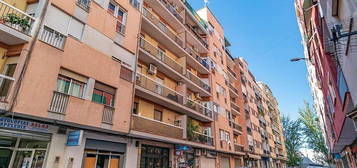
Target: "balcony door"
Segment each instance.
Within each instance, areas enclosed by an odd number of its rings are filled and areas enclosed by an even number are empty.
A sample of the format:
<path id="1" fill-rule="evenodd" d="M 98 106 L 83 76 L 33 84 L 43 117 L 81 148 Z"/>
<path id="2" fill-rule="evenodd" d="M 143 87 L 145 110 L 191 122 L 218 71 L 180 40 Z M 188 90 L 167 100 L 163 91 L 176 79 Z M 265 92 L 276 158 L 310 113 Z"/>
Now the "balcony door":
<path id="1" fill-rule="evenodd" d="M 163 88 L 164 84 L 164 80 L 161 78 L 157 77 L 155 81 L 156 81 L 156 93 L 160 94 L 161 96 L 164 92 L 164 86 Z"/>

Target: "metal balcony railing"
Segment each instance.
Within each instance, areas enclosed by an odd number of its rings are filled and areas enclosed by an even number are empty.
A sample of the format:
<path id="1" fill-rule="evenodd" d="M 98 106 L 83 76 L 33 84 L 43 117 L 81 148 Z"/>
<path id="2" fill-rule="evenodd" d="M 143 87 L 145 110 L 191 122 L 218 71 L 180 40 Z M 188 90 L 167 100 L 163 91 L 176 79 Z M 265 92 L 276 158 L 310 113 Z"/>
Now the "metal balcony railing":
<path id="1" fill-rule="evenodd" d="M 207 41 L 202 38 L 197 30 L 194 29 L 191 25 L 187 24 L 185 24 L 188 30 L 196 37 L 199 42 L 200 40 L 200 42 L 205 48 L 209 48 L 208 47 Z"/>
<path id="2" fill-rule="evenodd" d="M 30 35 L 32 29 L 35 22 L 35 18 L 22 11 L 3 1 L 0 1 L 0 23 L 2 23 L 10 27 L 27 35 Z"/>
<path id="3" fill-rule="evenodd" d="M 202 133 L 197 132 L 193 132 L 193 136 L 192 137 L 188 137 L 188 140 L 191 141 L 198 143 L 204 144 L 206 145 L 213 146 L 213 137 L 206 135 Z"/>
<path id="4" fill-rule="evenodd" d="M 184 19 L 183 18 L 178 12 L 175 7 L 174 7 L 169 3 L 165 0 L 157 0 L 160 2 L 172 13 L 170 14 L 173 14 L 182 24 Z"/>
<path id="5" fill-rule="evenodd" d="M 169 29 L 166 25 L 166 24 L 161 21 L 155 16 L 147 9 L 144 7 L 142 12 L 145 17 L 150 20 L 151 23 L 153 24 L 164 33 L 172 40 L 181 47 L 183 47 L 183 41 Z"/>
<path id="6" fill-rule="evenodd" d="M 179 93 L 170 88 L 167 87 L 142 74 L 138 73 L 137 72 L 136 79 L 137 77 L 136 83 L 137 85 L 150 91 L 160 95 L 166 98 L 176 102 L 180 104 L 183 104 L 183 96 Z"/>
<path id="7" fill-rule="evenodd" d="M 228 71 L 235 79 L 236 77 L 236 75 L 234 71 L 228 66 L 227 67 Z"/>
<path id="8" fill-rule="evenodd" d="M 204 82 L 202 81 L 203 80 L 188 70 L 186 70 L 186 72 L 185 76 L 194 83 L 196 84 L 200 87 L 208 92 L 212 91 L 211 90 L 210 86 Z"/>
<path id="9" fill-rule="evenodd" d="M 156 58 L 160 60 L 163 63 L 167 65 L 177 72 L 183 75 L 183 66 L 170 57 L 165 54 L 162 50 L 154 46 L 143 38 L 142 36 L 140 39 L 140 48 L 144 49 L 146 51 Z"/>
<path id="10" fill-rule="evenodd" d="M 109 124 L 113 124 L 113 119 L 115 108 L 110 106 L 104 105 L 102 120 L 103 123 Z"/>
<path id="11" fill-rule="evenodd" d="M 7 76 L 0 74 L 0 101 L 5 102 L 7 98 L 10 90 L 12 86 L 15 79 L 12 77 Z"/>
<path id="12" fill-rule="evenodd" d="M 197 52 L 195 51 L 191 48 L 187 47 L 185 50 L 187 51 L 189 55 L 193 57 L 195 59 L 208 70 L 210 69 L 210 67 L 206 60 L 201 58 L 199 55 L 200 54 L 195 53 Z"/>
<path id="13" fill-rule="evenodd" d="M 50 45 L 59 49 L 63 49 L 64 47 L 65 42 L 67 37 L 59 32 L 56 31 L 46 26 L 44 26 L 42 33 L 39 38 L 42 41 Z"/>
<path id="14" fill-rule="evenodd" d="M 90 7 L 91 0 L 77 0 L 77 5 L 83 9 L 87 11 L 89 11 Z"/>
<path id="15" fill-rule="evenodd" d="M 59 92 L 55 91 L 54 92 L 51 103 L 49 108 L 49 112 L 52 112 L 61 114 L 65 114 L 69 100 L 69 95 Z"/>
<path id="16" fill-rule="evenodd" d="M 201 104 L 188 98 L 187 99 L 185 106 L 186 106 L 210 118 L 214 117 L 213 116 L 212 110 L 205 107 Z"/>

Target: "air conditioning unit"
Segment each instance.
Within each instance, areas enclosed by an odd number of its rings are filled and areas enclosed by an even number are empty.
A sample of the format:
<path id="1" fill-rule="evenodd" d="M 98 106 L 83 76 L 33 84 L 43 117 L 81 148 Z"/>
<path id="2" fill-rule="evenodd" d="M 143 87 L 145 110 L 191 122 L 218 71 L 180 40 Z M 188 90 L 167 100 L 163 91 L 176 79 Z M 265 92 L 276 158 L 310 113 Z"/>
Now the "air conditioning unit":
<path id="1" fill-rule="evenodd" d="M 195 149 L 194 153 L 195 151 L 195 156 L 201 156 L 201 150 L 197 149 Z"/>
<path id="2" fill-rule="evenodd" d="M 148 71 L 147 72 L 152 75 L 156 74 L 157 72 L 157 67 L 155 65 L 151 64 L 149 64 Z"/>

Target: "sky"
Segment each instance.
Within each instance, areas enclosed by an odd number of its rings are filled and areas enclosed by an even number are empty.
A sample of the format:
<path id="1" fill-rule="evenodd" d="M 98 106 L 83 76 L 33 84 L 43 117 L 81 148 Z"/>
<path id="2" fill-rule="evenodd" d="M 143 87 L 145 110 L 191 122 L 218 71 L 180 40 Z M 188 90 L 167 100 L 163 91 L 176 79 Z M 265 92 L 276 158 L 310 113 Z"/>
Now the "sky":
<path id="1" fill-rule="evenodd" d="M 281 113 L 295 119 L 298 117 L 298 109 L 303 106 L 304 101 L 312 102 L 311 92 L 308 83 L 305 62 L 290 62 L 290 58 L 304 57 L 303 48 L 301 44 L 301 38 L 297 23 L 294 7 L 294 0 L 210 0 L 208 6 L 225 29 L 225 35 L 231 43 L 230 51 L 234 57 L 242 57 L 247 60 L 250 69 L 258 81 L 262 81 L 268 84 L 271 89 L 278 100 Z M 201 9 L 204 5 L 204 0 L 189 0 L 190 4 L 196 9 Z"/>

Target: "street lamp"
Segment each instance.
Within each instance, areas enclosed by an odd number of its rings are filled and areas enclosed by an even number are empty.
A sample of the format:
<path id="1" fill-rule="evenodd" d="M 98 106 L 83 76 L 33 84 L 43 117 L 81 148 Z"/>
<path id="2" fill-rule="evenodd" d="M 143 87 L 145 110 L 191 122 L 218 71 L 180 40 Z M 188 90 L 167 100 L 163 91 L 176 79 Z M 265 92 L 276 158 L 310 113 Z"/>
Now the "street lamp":
<path id="1" fill-rule="evenodd" d="M 306 58 L 293 58 L 289 61 L 294 62 L 295 62 L 303 60 L 309 60 Z"/>

